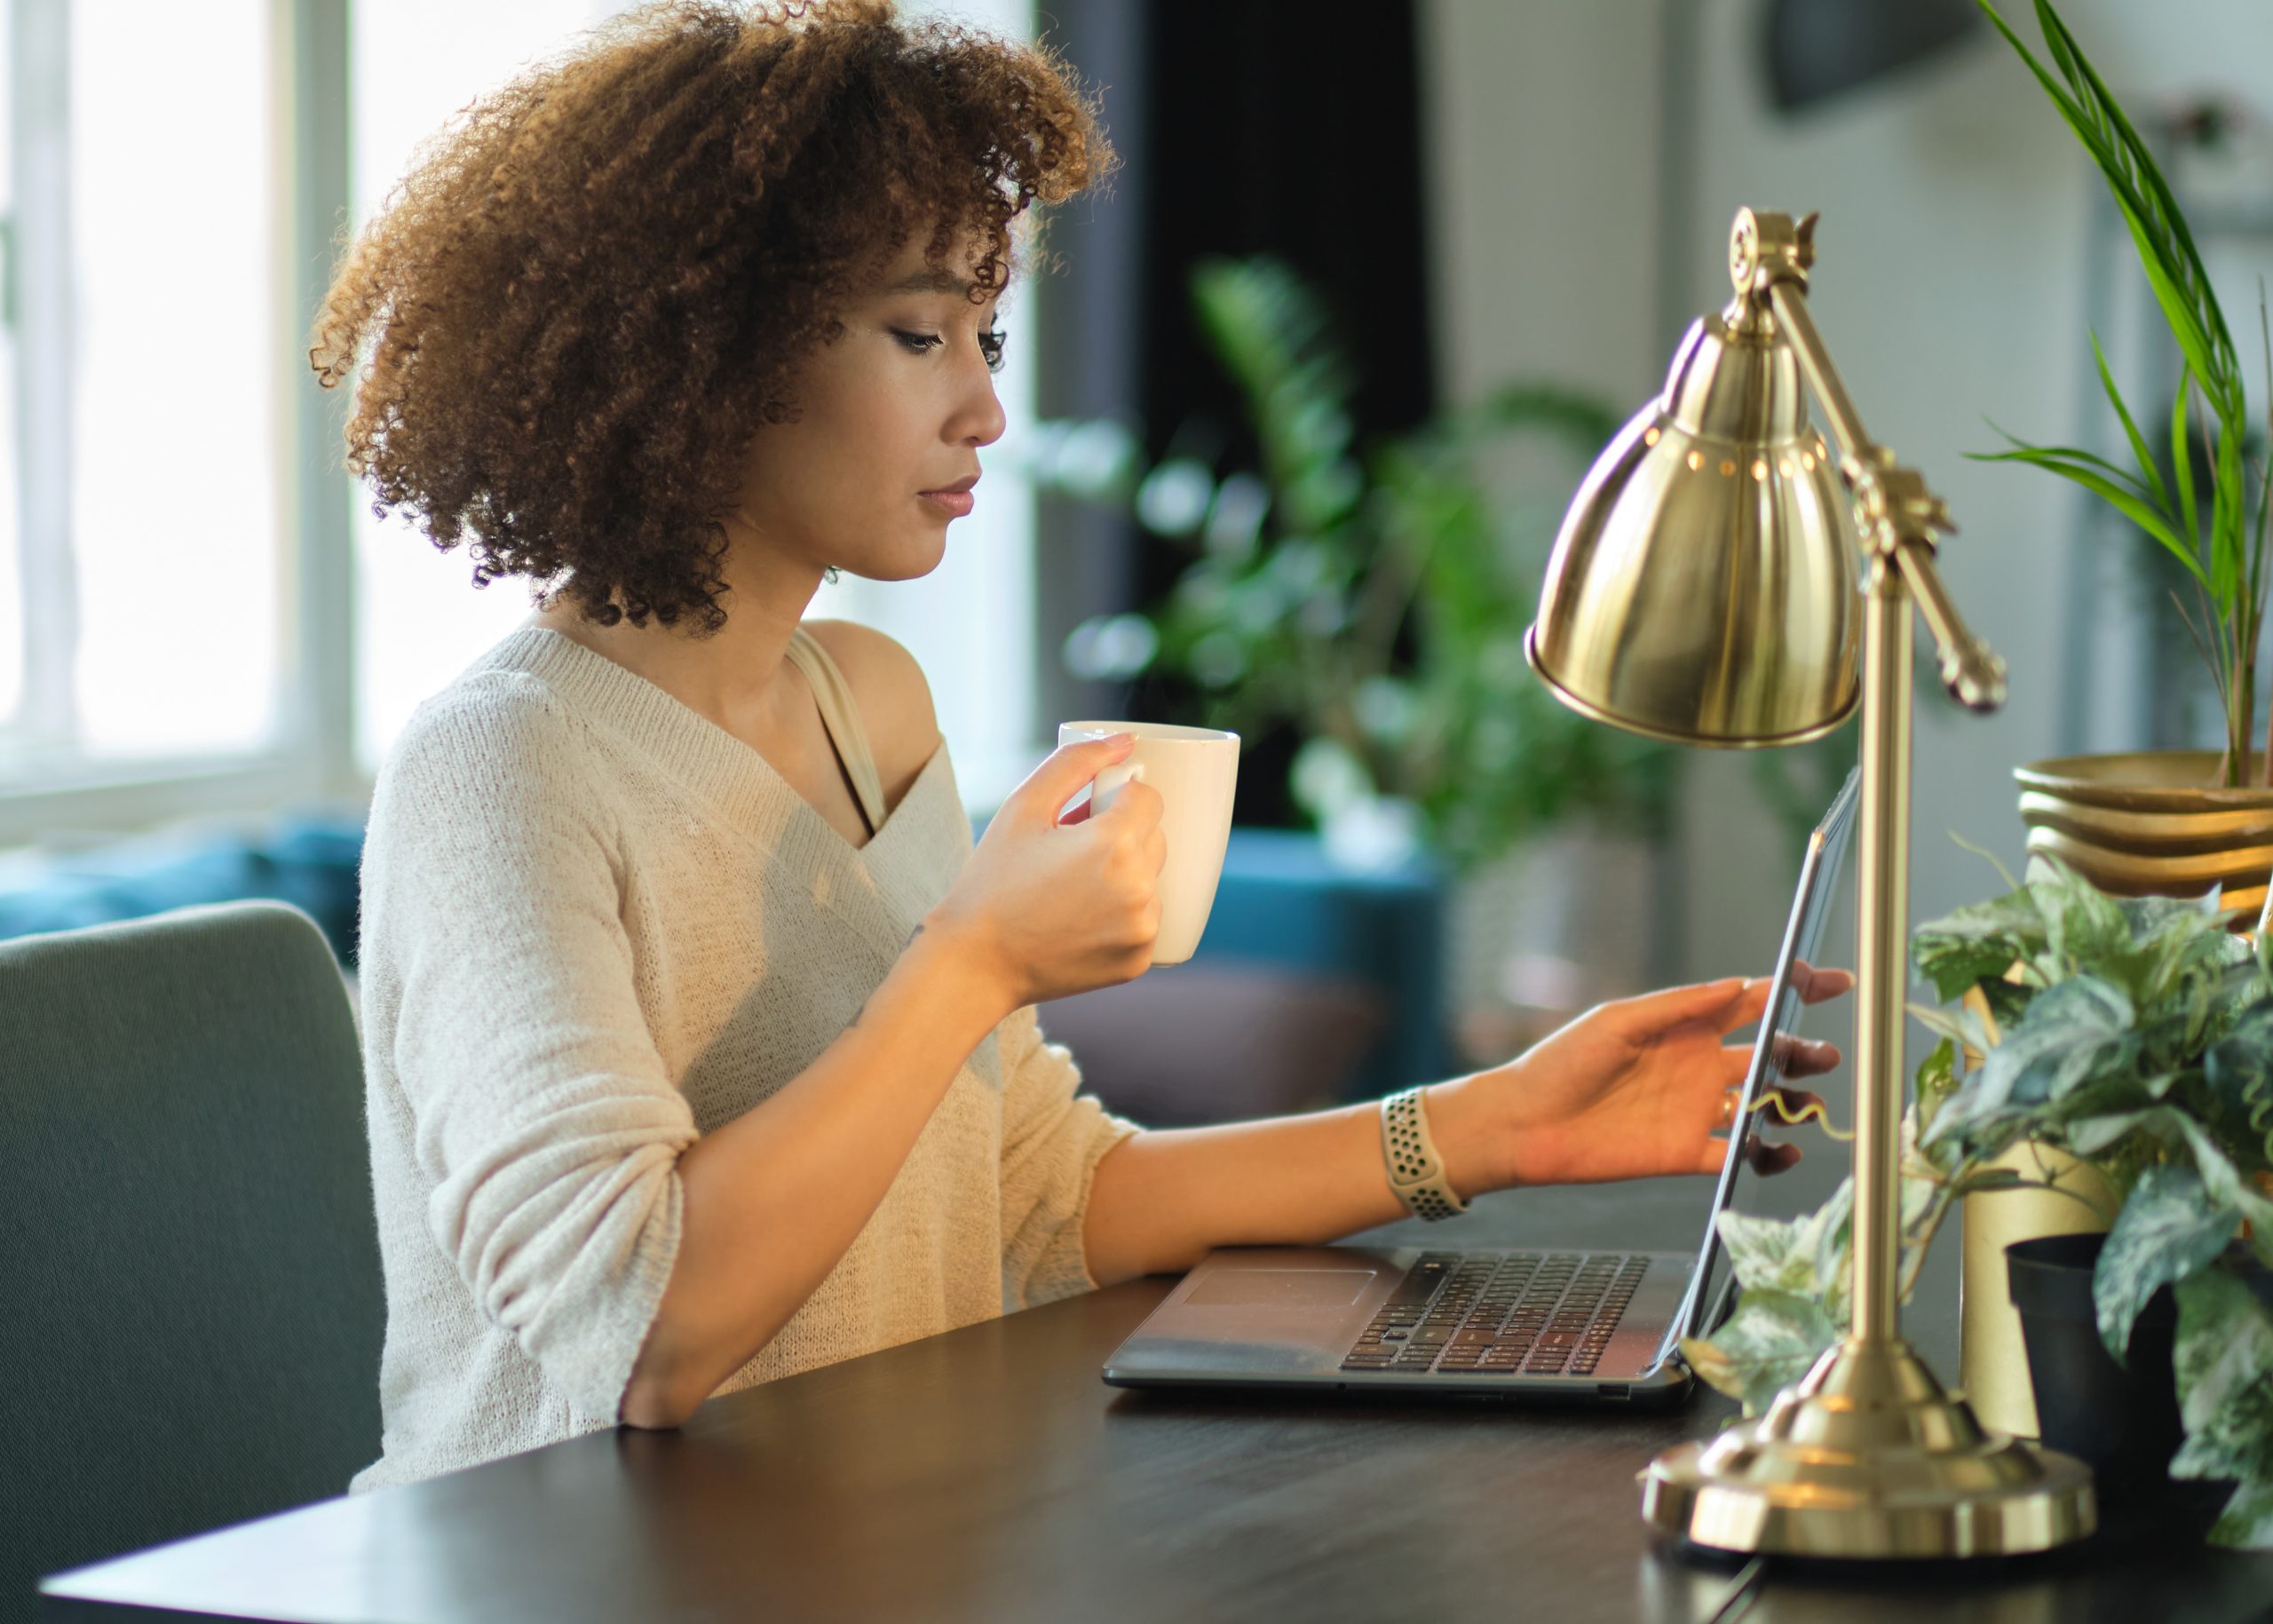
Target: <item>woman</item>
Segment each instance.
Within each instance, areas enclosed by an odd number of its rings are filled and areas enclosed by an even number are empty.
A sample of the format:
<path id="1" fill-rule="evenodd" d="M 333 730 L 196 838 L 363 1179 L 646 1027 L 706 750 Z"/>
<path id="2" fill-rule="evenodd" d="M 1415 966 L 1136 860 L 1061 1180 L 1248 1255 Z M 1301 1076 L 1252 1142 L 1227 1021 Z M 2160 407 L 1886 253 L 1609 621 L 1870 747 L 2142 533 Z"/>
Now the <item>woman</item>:
<path id="1" fill-rule="evenodd" d="M 535 581 L 536 614 L 417 710 L 381 770 L 366 845 L 361 966 L 373 1171 L 391 1311 L 382 1378 L 385 1451 L 356 1489 L 424 1477 L 608 1424 L 675 1426 L 708 1396 L 1144 1272 L 1181 1270 L 1219 1243 L 1321 1241 L 1401 1216 L 1373 1106 L 1184 1132 L 1144 1132 L 1101 1111 L 1064 1048 L 1044 1043 L 1034 1004 L 1141 974 L 1158 924 L 1159 796 L 1139 784 L 1097 819 L 1058 812 L 1125 743 L 1061 749 L 1009 797 L 974 848 L 922 671 L 892 640 L 855 625 L 800 620 L 828 571 L 897 581 L 930 572 L 1003 420 L 991 384 L 1002 340 L 991 327 L 1023 212 L 1092 186 L 1114 161 L 1078 87 L 1048 53 L 939 26 L 901 28 L 881 0 L 766 15 L 687 0 L 622 18 L 458 117 L 348 250 L 316 325 L 312 360 L 328 385 L 360 366 L 347 465 L 447 548 L 466 538 L 479 584 L 510 574 Z M 1601 1007 L 1511 1063 L 1426 1089 L 1426 1115 L 1452 1191 L 1707 1170 L 1742 1057 L 1721 1038 L 1762 1011 L 1764 989 L 1734 978 Z M 1791 1069 L 1819 1072 L 1835 1055 L 1807 1044 Z"/>

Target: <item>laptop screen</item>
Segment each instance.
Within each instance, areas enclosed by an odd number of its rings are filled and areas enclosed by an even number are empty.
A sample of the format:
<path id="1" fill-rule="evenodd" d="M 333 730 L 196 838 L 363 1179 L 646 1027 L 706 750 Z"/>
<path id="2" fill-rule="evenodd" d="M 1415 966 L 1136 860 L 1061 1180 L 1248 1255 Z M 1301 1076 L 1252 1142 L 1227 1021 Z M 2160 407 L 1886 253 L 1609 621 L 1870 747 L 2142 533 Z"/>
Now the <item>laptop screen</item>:
<path id="1" fill-rule="evenodd" d="M 1697 1265 L 1681 1309 L 1675 1316 L 1659 1360 L 1670 1354 L 1680 1337 L 1698 1335 L 1716 1323 L 1734 1288 L 1733 1274 L 1716 1292 L 1708 1282 L 1722 1252 L 1716 1217 L 1728 1208 L 1758 1119 L 1760 1100 L 1780 1075 L 1776 1063 L 1786 1040 L 1794 1032 L 1803 1007 L 1793 982 L 1794 963 L 1812 962 L 1843 864 L 1859 791 L 1859 767 L 1850 773 L 1808 843 L 1793 906 L 1774 967 L 1767 1007 L 1758 1030 L 1723 1163 L 1719 1173 Z"/>

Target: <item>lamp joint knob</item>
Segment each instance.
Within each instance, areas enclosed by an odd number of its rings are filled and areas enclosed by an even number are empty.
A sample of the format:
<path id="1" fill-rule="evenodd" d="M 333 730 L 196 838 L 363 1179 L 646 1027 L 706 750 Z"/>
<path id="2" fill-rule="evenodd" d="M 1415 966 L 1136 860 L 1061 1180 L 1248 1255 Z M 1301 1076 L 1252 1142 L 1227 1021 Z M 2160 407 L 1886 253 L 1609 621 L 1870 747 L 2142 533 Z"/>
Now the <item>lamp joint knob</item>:
<path id="1" fill-rule="evenodd" d="M 1917 470 L 1897 464 L 1888 448 L 1874 446 L 1868 458 L 1850 459 L 1847 466 L 1850 486 L 1855 491 L 1858 512 L 1867 530 L 1884 538 L 1878 543 L 1883 551 L 1907 541 L 1932 548 L 1934 532 L 1956 532 L 1945 500 L 1931 491 Z"/>
<path id="2" fill-rule="evenodd" d="M 1732 226 L 1728 262 L 1733 284 L 1739 296 L 1762 297 L 1774 283 L 1788 281 L 1804 289 L 1815 256 L 1813 234 L 1819 214 L 1811 212 L 1795 221 L 1789 214 L 1741 208 Z"/>

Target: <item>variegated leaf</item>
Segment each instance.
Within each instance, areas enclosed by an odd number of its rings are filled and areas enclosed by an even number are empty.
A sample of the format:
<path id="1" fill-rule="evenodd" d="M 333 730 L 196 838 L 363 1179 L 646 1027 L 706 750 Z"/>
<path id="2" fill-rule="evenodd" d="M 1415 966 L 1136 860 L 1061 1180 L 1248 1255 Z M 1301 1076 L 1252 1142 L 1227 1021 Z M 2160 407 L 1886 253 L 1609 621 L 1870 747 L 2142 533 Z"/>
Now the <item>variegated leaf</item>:
<path id="1" fill-rule="evenodd" d="M 2233 1210 L 2251 1223 L 2251 1245 L 2261 1261 L 2273 1267 L 2273 1202 L 2240 1173 L 2201 1123 L 2182 1111 L 2166 1105 L 2146 1114 L 2150 1121 L 2183 1143 L 2193 1155 L 2198 1173 L 2212 1201 Z"/>
<path id="2" fill-rule="evenodd" d="M 2212 1414 L 2205 1426 L 2189 1434 L 2170 1465 L 2169 1475 L 2174 1478 L 2235 1481 L 2253 1477 L 2273 1480 L 2273 1382 L 2260 1380 Z"/>
<path id="3" fill-rule="evenodd" d="M 2190 1434 L 2213 1430 L 2229 1406 L 2240 1405 L 2256 1386 L 2273 1380 L 2273 1316 L 2238 1278 L 2214 1265 L 2177 1282 L 2178 1323 L 2174 1350 L 2174 1371 L 2182 1420 Z"/>
<path id="4" fill-rule="evenodd" d="M 1722 1380 L 1713 1383 L 1743 1400 L 1747 1414 L 1758 1413 L 1783 1388 L 1804 1375 L 1841 1334 L 1815 1299 L 1783 1290 L 1747 1291 L 1742 1294 L 1736 1311 L 1711 1340 L 1719 1358 L 1714 1365 Z"/>
<path id="5" fill-rule="evenodd" d="M 1820 1288 L 1810 1216 L 1786 1220 L 1745 1214 L 1732 1209 L 1721 1212 L 1716 1221 L 1718 1232 L 1740 1285 L 1746 1291 L 1773 1290 L 1811 1294 Z"/>
<path id="6" fill-rule="evenodd" d="M 2139 1312 L 2156 1291 L 2203 1268 L 2223 1249 L 2237 1225 L 2233 1209 L 2213 1203 L 2198 1174 L 2181 1166 L 2148 1168 L 2131 1191 L 2101 1252 L 2094 1274 L 2094 1300 L 2102 1339 L 2119 1363 L 2126 1359 L 2132 1327 Z"/>
<path id="7" fill-rule="evenodd" d="M 2273 1481 L 2256 1479 L 2241 1483 L 2208 1533 L 2209 1543 L 2259 1550 L 2273 1549 Z"/>
<path id="8" fill-rule="evenodd" d="M 2093 976 L 2078 976 L 2047 990 L 2031 1003 L 2024 1018 L 1989 1052 L 1982 1067 L 1961 1083 L 1937 1113 L 1926 1138 L 1928 1146 L 1953 1138 L 1977 1139 L 1984 1127 L 2061 1097 L 2108 1073 L 2119 1072 L 2135 1053 L 2134 1009 L 2121 990 Z"/>

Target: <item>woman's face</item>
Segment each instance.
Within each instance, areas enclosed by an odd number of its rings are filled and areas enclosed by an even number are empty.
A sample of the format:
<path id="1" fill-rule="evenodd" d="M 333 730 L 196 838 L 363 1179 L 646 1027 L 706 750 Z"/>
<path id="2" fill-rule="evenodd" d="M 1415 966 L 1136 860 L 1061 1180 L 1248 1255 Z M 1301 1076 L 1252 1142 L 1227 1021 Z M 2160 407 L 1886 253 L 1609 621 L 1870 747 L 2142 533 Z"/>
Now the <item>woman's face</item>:
<path id="1" fill-rule="evenodd" d="M 1000 349 L 993 331 L 995 304 L 972 305 L 966 295 L 972 261 L 950 257 L 941 273 L 927 270 L 919 239 L 901 252 L 869 295 L 839 313 L 844 331 L 810 357 L 793 388 L 800 420 L 761 428 L 752 442 L 741 512 L 766 553 L 819 571 L 830 566 L 874 580 L 902 580 L 923 575 L 939 565 L 957 507 L 924 495 L 964 483 L 980 471 L 978 449 L 1000 438 L 1005 424 L 987 362 Z"/>

